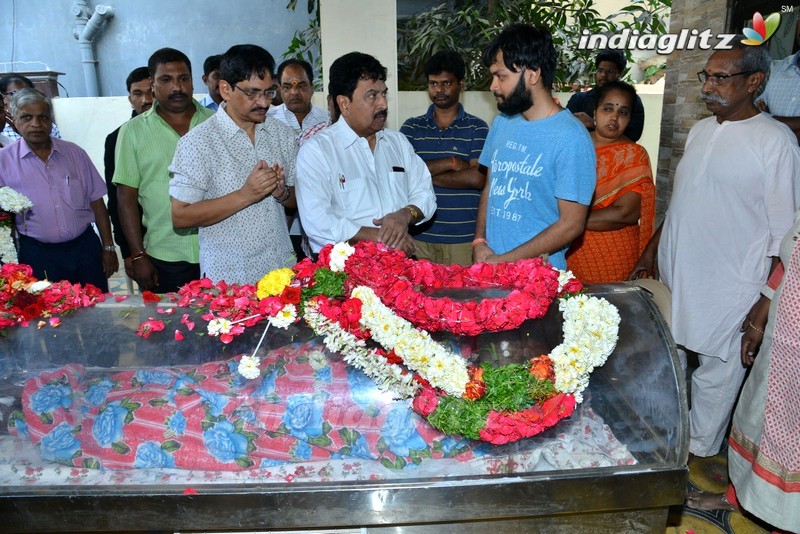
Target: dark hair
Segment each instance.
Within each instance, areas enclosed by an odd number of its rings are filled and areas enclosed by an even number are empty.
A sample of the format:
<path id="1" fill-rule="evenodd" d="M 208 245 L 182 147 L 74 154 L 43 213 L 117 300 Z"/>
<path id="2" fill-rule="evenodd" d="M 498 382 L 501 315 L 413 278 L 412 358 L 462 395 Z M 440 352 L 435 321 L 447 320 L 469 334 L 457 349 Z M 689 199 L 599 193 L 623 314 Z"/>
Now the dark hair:
<path id="1" fill-rule="evenodd" d="M 302 67 L 306 73 L 308 77 L 309 82 L 313 84 L 313 68 L 310 63 L 304 60 L 294 58 L 290 58 L 282 62 L 279 66 L 277 72 L 277 80 L 279 84 L 283 72 L 286 68 L 290 66 L 295 65 Z"/>
<path id="2" fill-rule="evenodd" d="M 15 81 L 23 83 L 26 87 L 33 88 L 34 86 L 33 82 L 28 78 L 20 74 L 10 73 L 0 78 L 0 93 L 4 93 L 7 92 L 8 85 Z"/>
<path id="3" fill-rule="evenodd" d="M 466 71 L 465 64 L 460 54 L 451 50 L 445 50 L 436 53 L 428 60 L 424 67 L 424 72 L 425 76 L 435 75 L 446 71 L 454 75 L 456 79 L 460 81 L 464 79 Z"/>
<path id="4" fill-rule="evenodd" d="M 224 53 L 220 67 L 220 79 L 227 81 L 231 86 L 255 76 L 263 80 L 267 74 L 271 77 L 275 66 L 274 57 L 266 50 L 258 45 L 249 44 L 233 45 Z"/>
<path id="5" fill-rule="evenodd" d="M 132 85 L 146 79 L 150 79 L 150 75 L 148 67 L 143 66 L 135 69 L 130 73 L 126 79 L 126 83 L 127 91 L 130 93 Z"/>
<path id="6" fill-rule="evenodd" d="M 203 75 L 208 76 L 212 71 L 220 69 L 221 63 L 223 56 L 220 54 L 216 55 L 212 55 L 206 58 L 203 64 Z"/>
<path id="7" fill-rule="evenodd" d="M 615 81 L 609 82 L 596 89 L 594 94 L 595 110 L 598 108 L 609 93 L 615 90 L 620 91 L 626 94 L 630 97 L 630 105 L 632 109 L 636 102 L 637 94 L 635 87 L 625 82 L 616 79 Z"/>
<path id="8" fill-rule="evenodd" d="M 178 62 L 184 63 L 191 74 L 192 71 L 190 59 L 181 51 L 171 48 L 161 48 L 152 54 L 148 60 L 148 67 L 150 78 L 155 79 L 155 73 L 158 66 L 169 63 Z"/>
<path id="9" fill-rule="evenodd" d="M 358 52 L 351 52 L 336 59 L 330 66 L 328 92 L 332 97 L 335 110 L 339 112 L 337 96 L 342 95 L 351 100 L 359 80 L 385 81 L 387 77 L 387 70 L 374 56 Z"/>
<path id="10" fill-rule="evenodd" d="M 514 23 L 502 30 L 490 43 L 483 52 L 483 62 L 486 67 L 490 67 L 494 63 L 498 52 L 502 51 L 505 66 L 516 73 L 521 68 L 528 68 L 532 70 L 541 69 L 541 77 L 544 87 L 551 90 L 556 68 L 557 57 L 551 34 L 545 29 L 522 23 Z"/>
<path id="11" fill-rule="evenodd" d="M 623 74 L 627 64 L 627 60 L 624 54 L 617 50 L 604 50 L 597 55 L 595 59 L 595 67 L 598 67 L 601 62 L 606 61 L 614 63 L 617 67 L 621 74 Z"/>

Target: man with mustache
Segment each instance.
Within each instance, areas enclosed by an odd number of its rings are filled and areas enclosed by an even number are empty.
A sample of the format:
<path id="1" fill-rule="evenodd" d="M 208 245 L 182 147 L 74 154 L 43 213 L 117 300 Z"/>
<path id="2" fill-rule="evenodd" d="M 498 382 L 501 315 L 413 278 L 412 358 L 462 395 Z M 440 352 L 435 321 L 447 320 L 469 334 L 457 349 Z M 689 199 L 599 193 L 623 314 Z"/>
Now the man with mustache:
<path id="1" fill-rule="evenodd" d="M 330 118 L 327 110 L 312 105 L 311 100 L 314 93 L 313 70 L 310 64 L 306 61 L 292 58 L 285 61 L 280 64 L 277 72 L 278 90 L 282 98 L 282 103 L 277 106 L 272 106 L 268 111 L 267 116 L 280 121 L 290 128 L 295 134 L 299 144 L 329 122 Z"/>
<path id="2" fill-rule="evenodd" d="M 311 100 L 314 92 L 313 71 L 311 64 L 303 60 L 292 58 L 281 63 L 277 70 L 278 93 L 281 97 L 281 103 L 270 107 L 268 111 L 268 116 L 282 122 L 292 130 L 299 146 L 307 139 L 330 124 L 329 111 L 312 105 Z M 304 238 L 297 210 L 288 210 L 287 221 L 290 226 L 290 234 L 296 254 L 299 258 L 303 258 L 310 251 Z"/>
<path id="3" fill-rule="evenodd" d="M 151 55 L 147 63 L 155 100 L 151 108 L 123 125 L 119 134 L 116 151 L 113 182 L 118 188 L 118 208 L 121 225 L 131 251 L 131 268 L 133 276 L 141 289 L 162 293 L 176 291 L 187 282 L 197 279 L 200 274 L 197 229 L 177 229 L 173 227 L 169 194 L 169 166 L 180 138 L 214 114 L 212 110 L 203 107 L 192 97 L 193 91 L 191 64 L 186 54 L 171 48 L 162 48 Z M 141 223 L 148 229 L 142 237 Z M 142 209 L 141 219 L 139 213 L 139 205 Z"/>
<path id="4" fill-rule="evenodd" d="M 596 185 L 595 151 L 586 128 L 570 113 L 559 106 L 552 96 L 552 84 L 556 66 L 556 54 L 551 36 L 547 30 L 518 22 L 507 27 L 484 50 L 483 60 L 493 76 L 491 87 L 501 114 L 494 120 L 479 160 L 490 171 L 480 199 L 473 250 L 474 261 L 491 263 L 508 262 L 548 255 L 553 266 L 566 270 L 565 253 L 571 241 L 583 232 L 591 199 Z"/>
<path id="5" fill-rule="evenodd" d="M 387 116 L 386 68 L 373 56 L 353 51 L 335 60 L 329 71 L 329 92 L 336 112 L 342 114 L 334 124 L 307 140 L 300 148 L 297 165 L 297 197 L 301 219 L 313 251 L 318 252 L 325 244 L 346 241 L 372 240 L 385 244 L 388 248 L 399 249 L 410 255 L 415 253 L 414 242 L 408 231 L 410 226 L 424 222 L 435 212 L 436 204 L 430 173 L 404 135 L 384 128 Z"/>
<path id="6" fill-rule="evenodd" d="M 471 243 L 474 235 L 480 193 L 485 185 L 487 171 L 477 164 L 489 128 L 483 120 L 466 112 L 458 99 L 464 87 L 466 68 L 463 60 L 457 52 L 448 50 L 436 53 L 429 59 L 424 68 L 428 84 L 428 95 L 432 103 L 425 115 L 410 118 L 400 127 L 430 170 L 437 199 L 437 209 L 435 217 L 414 234 L 418 257 L 444 264 L 470 265 L 472 261 Z"/>
<path id="7" fill-rule="evenodd" d="M 672 197 L 662 226 L 657 230 L 631 274 L 635 277 L 659 275 L 672 293 L 671 329 L 685 370 L 687 351 L 697 354 L 699 365 L 691 377 L 690 454 L 702 457 L 714 456 L 719 452 L 745 372 L 743 362 L 752 359 L 760 343 L 768 307 L 750 309 L 759 300 L 760 290 L 777 264 L 780 241 L 792 226 L 794 212 L 800 207 L 800 150 L 790 129 L 757 109 L 753 102 L 770 70 L 770 56 L 764 47 L 741 44 L 742 36 L 736 37 L 730 50 L 714 51 L 698 77 L 701 83 L 701 98 L 714 115 L 696 123 L 689 132 L 683 156 L 676 169 Z"/>
<path id="8" fill-rule="evenodd" d="M 19 262 L 32 266 L 34 276 L 40 279 L 61 280 L 84 284 L 91 283 L 104 292 L 108 291 L 108 278 L 118 269 L 118 261 L 112 239 L 111 225 L 103 198 L 106 193 L 105 185 L 86 152 L 76 145 L 51 136 L 53 111 L 51 100 L 35 88 L 23 88 L 10 99 L 10 107 L 21 138 L 0 150 L 0 186 L 6 186 L 28 197 L 33 204 L 32 208 L 16 215 L 16 227 L 18 235 Z M 92 222 L 97 226 L 100 238 L 93 228 Z"/>
<path id="9" fill-rule="evenodd" d="M 267 117 L 267 110 L 274 95 L 272 74 L 275 61 L 269 52 L 257 45 L 245 44 L 231 47 L 222 57 L 219 86 L 224 103 L 214 116 L 180 140 L 170 170 L 173 174 L 170 186 L 173 225 L 177 228 L 199 228 L 201 274 L 216 282 L 222 280 L 230 283 L 255 284 L 266 272 L 293 264 L 295 259 L 285 219 L 284 207 L 296 207 L 294 192 L 296 148 L 293 132 L 281 122 Z"/>

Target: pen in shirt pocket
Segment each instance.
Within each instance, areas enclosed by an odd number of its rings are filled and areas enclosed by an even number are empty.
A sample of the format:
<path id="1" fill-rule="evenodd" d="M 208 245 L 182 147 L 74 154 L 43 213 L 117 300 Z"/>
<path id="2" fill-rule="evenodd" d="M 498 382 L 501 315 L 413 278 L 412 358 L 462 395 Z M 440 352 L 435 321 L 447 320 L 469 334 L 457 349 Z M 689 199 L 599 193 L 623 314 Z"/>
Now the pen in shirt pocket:
<path id="1" fill-rule="evenodd" d="M 68 187 L 70 184 L 70 177 L 68 173 L 66 176 L 65 174 L 65 182 Z"/>
<path id="2" fill-rule="evenodd" d="M 397 166 L 392 166 L 392 172 L 405 172 L 405 170 L 403 167 Z"/>

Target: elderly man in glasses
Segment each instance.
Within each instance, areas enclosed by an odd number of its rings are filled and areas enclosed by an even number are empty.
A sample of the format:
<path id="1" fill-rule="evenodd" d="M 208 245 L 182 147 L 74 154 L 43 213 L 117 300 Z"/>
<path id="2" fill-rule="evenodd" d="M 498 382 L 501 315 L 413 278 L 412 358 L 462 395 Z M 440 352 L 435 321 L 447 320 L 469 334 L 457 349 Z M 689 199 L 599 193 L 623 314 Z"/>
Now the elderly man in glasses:
<path id="1" fill-rule="evenodd" d="M 605 50 L 597 55 L 595 62 L 595 86 L 588 91 L 574 93 L 568 102 L 566 107 L 571 112 L 584 124 L 589 131 L 593 131 L 595 127 L 594 119 L 595 101 L 596 90 L 609 82 L 618 80 L 624 73 L 627 63 L 626 59 L 622 52 L 614 50 Z M 632 111 L 630 121 L 624 132 L 625 136 L 632 141 L 637 142 L 642 135 L 645 117 L 644 105 L 637 94 Z"/>
<path id="2" fill-rule="evenodd" d="M 699 366 L 692 375 L 690 422 L 690 453 L 704 458 L 718 454 L 746 368 L 759 347 L 768 310 L 753 306 L 759 301 L 760 290 L 778 261 L 779 242 L 792 226 L 794 212 L 800 207 L 800 150 L 790 128 L 760 112 L 753 102 L 770 69 L 770 56 L 764 47 L 743 45 L 737 37 L 731 50 L 716 50 L 698 76 L 702 84 L 700 97 L 714 115 L 695 123 L 688 135 L 684 155 L 676 169 L 672 197 L 663 225 L 657 230 L 632 273 L 634 277 L 655 275 L 656 258 L 661 279 L 672 291 L 672 331 L 685 367 L 687 351 L 697 354 Z"/>
<path id="3" fill-rule="evenodd" d="M 272 73 L 275 65 L 272 55 L 260 46 L 246 44 L 233 46 L 224 55 L 221 63 L 219 87 L 224 103 L 214 117 L 190 132 L 179 143 L 170 170 L 174 174 L 170 184 L 172 203 L 172 223 L 177 228 L 199 228 L 201 274 L 215 281 L 224 280 L 230 283 L 255 284 L 268 271 L 293 264 L 295 257 L 284 214 L 284 207 L 296 207 L 294 192 L 296 146 L 294 132 L 282 123 L 267 117 L 267 111 L 274 96 Z"/>

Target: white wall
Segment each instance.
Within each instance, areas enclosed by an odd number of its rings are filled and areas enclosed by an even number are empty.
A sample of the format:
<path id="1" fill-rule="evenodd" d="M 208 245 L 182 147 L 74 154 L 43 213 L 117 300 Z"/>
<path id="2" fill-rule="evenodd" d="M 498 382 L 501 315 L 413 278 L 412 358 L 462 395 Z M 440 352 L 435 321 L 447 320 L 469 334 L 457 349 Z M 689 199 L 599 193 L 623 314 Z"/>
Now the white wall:
<path id="1" fill-rule="evenodd" d="M 86 150 L 101 173 L 103 173 L 103 156 L 105 137 L 130 117 L 130 106 L 126 97 L 102 97 L 100 98 L 58 98 L 53 100 L 57 123 L 64 139 L 74 142 Z M 654 177 L 658 152 L 662 106 L 663 86 L 657 85 L 636 85 L 645 108 L 646 119 L 643 135 L 638 143 L 645 147 L 650 155 Z M 425 114 L 430 102 L 426 92 L 406 92 L 394 93 L 390 92 L 390 119 L 395 129 L 409 117 Z M 490 125 L 497 113 L 495 100 L 490 92 L 478 92 L 468 91 L 463 94 L 461 100 L 467 111 L 485 120 Z M 314 104 L 322 107 L 326 106 L 325 93 L 316 92 L 313 99 Z M 570 93 L 556 93 L 555 95 L 564 106 L 569 99 Z M 198 99 L 204 95 L 195 95 Z"/>

